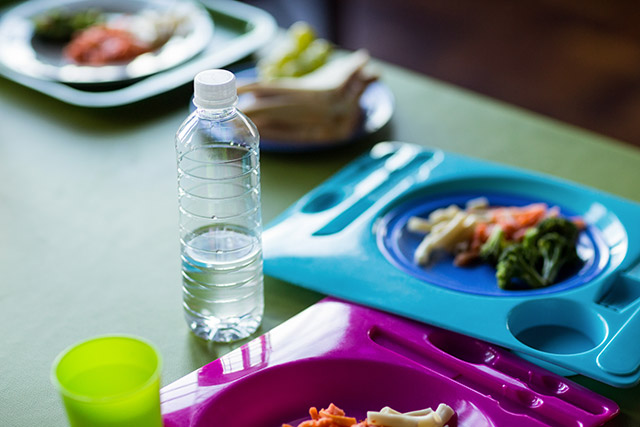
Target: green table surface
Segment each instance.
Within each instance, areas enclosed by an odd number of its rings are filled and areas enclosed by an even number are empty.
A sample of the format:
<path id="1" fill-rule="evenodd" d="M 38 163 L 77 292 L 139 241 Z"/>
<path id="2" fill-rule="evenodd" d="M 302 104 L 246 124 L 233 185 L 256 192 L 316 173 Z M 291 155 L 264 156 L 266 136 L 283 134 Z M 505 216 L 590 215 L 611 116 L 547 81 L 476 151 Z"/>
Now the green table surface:
<path id="1" fill-rule="evenodd" d="M 208 345 L 190 336 L 182 316 L 177 216 L 174 133 L 188 112 L 189 87 L 139 105 L 111 110 L 93 110 L 69 106 L 0 78 L 0 325 L 0 424 L 7 426 L 61 426 L 67 424 L 60 400 L 49 379 L 51 364 L 58 353 L 71 344 L 100 334 L 125 333 L 143 336 L 158 345 L 164 359 L 163 386 L 170 383 L 240 345 Z M 385 131 L 346 147 L 313 154 L 262 154 L 263 215 L 266 224 L 299 198 L 378 141 L 388 139 L 411 142 L 552 174 L 635 200 L 640 201 L 640 149 L 523 111 L 387 64 L 379 63 L 382 79 L 395 93 L 396 107 L 392 123 Z M 319 294 L 266 277 L 266 317 L 259 333 L 264 333 L 322 298 Z M 577 376 L 577 381 L 619 402 L 624 412 L 613 425 L 640 425 L 640 388 L 617 389 Z"/>

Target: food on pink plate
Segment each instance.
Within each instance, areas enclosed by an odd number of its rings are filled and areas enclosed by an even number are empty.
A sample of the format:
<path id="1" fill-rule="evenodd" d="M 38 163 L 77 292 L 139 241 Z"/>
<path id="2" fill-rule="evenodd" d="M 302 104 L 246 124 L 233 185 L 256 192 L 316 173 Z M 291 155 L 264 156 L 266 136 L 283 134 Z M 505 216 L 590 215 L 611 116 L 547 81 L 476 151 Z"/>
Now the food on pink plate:
<path id="1" fill-rule="evenodd" d="M 430 408 L 421 410 L 403 413 L 396 411 L 389 407 L 385 407 L 379 411 L 368 411 L 366 419 L 359 422 L 355 418 L 346 416 L 344 411 L 332 403 L 327 408 L 319 411 L 314 407 L 310 408 L 309 412 L 311 419 L 300 423 L 296 427 L 371 427 L 375 426 L 384 427 L 444 427 L 455 413 L 452 408 L 445 404 L 441 403 L 435 411 Z M 283 427 L 295 427 L 288 424 L 283 424 Z"/>

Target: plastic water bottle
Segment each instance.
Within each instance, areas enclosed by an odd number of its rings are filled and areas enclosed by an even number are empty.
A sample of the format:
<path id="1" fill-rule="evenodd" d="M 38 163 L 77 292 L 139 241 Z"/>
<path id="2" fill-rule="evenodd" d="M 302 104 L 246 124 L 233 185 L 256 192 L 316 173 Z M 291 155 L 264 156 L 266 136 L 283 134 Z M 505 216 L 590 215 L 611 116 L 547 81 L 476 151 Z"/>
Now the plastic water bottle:
<path id="1" fill-rule="evenodd" d="M 264 307 L 263 288 L 263 265 L 261 239 L 262 227 L 260 197 L 259 135 L 254 124 L 236 108 L 237 98 L 235 74 L 225 70 L 208 70 L 198 74 L 194 80 L 196 110 L 183 122 L 176 135 L 179 213 L 183 292 L 183 303 L 187 324 L 197 336 L 211 341 L 228 342 L 244 338 L 255 332 L 262 320 Z"/>

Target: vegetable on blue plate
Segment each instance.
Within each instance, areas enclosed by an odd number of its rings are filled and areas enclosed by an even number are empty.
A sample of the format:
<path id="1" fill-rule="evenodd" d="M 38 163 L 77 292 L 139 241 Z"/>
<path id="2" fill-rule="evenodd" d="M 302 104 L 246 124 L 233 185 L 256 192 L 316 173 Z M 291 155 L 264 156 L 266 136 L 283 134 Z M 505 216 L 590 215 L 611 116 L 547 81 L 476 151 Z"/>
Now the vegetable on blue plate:
<path id="1" fill-rule="evenodd" d="M 564 267 L 580 262 L 576 247 L 580 230 L 584 225 L 581 220 L 561 217 L 557 207 L 550 208 L 542 203 L 536 203 L 525 206 L 507 206 L 491 207 L 487 200 L 480 198 L 469 201 L 464 209 L 454 205 L 431 212 L 427 219 L 411 217 L 406 227 L 411 231 L 427 234 L 415 250 L 414 261 L 420 265 L 425 265 L 430 261 L 431 253 L 438 250 L 444 250 L 455 255 L 454 264 L 462 267 L 478 260 L 495 266 L 498 287 L 502 289 L 540 288 L 549 286 L 556 283 Z"/>

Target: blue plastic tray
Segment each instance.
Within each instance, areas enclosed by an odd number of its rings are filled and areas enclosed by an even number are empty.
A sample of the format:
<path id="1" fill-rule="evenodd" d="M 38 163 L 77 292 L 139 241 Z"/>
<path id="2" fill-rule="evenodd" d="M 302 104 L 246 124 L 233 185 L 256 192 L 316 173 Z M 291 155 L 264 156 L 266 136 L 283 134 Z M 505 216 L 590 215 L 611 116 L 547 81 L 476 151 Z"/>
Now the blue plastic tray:
<path id="1" fill-rule="evenodd" d="M 387 142 L 379 144 L 297 202 L 266 228 L 264 235 L 265 273 L 304 287 L 409 317 L 505 346 L 544 366 L 568 369 L 618 387 L 634 386 L 640 379 L 640 204 L 554 178 L 409 144 Z M 476 196 L 486 196 L 495 205 L 520 205 L 537 201 L 559 206 L 564 215 L 581 215 L 589 225 L 580 237 L 578 250 L 583 262 L 581 266 L 563 276 L 558 283 L 544 289 L 504 291 L 496 286 L 494 270 L 486 264 L 464 269 L 453 266 L 450 258 L 444 257 L 426 267 L 413 266 L 412 254 L 421 237 L 408 231 L 405 224 L 411 215 L 425 215 L 437 208 L 464 202 Z"/>

